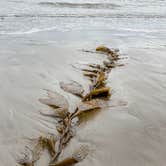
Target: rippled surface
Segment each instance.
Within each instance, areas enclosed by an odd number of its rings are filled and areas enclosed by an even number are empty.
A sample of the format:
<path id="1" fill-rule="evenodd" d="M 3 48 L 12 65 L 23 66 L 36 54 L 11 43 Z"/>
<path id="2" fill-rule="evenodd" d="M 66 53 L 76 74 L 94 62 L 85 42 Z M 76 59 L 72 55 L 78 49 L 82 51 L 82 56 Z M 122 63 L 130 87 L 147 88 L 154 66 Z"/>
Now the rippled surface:
<path id="1" fill-rule="evenodd" d="M 36 137 L 40 134 L 50 132 L 54 132 L 55 128 L 53 119 L 42 117 L 38 111 L 44 107 L 37 100 L 45 95 L 44 88 L 55 90 L 66 96 L 72 108 L 77 101 L 73 96 L 61 91 L 58 85 L 59 81 L 75 80 L 87 87 L 88 83 L 81 74 L 70 65 L 79 62 L 98 62 L 102 61 L 104 57 L 97 55 L 86 54 L 80 51 L 83 48 L 92 49 L 101 44 L 121 49 L 121 54 L 129 57 L 124 67 L 114 69 L 110 74 L 109 83 L 113 90 L 112 99 L 114 101 L 122 100 L 128 102 L 127 107 L 118 107 L 104 110 L 90 115 L 84 119 L 84 123 L 77 129 L 77 135 L 71 142 L 62 157 L 68 156 L 75 148 L 79 144 L 86 144 L 90 147 L 91 151 L 86 159 L 77 165 L 116 166 L 161 166 L 166 163 L 165 155 L 166 153 L 166 115 L 165 109 L 166 105 L 165 101 L 166 95 L 166 36 L 165 32 L 166 22 L 166 1 L 142 0 L 139 1 L 131 0 L 122 1 L 118 0 L 100 0 L 86 1 L 80 0 L 76 2 L 71 0 L 65 1 L 49 0 L 51 1 L 31 0 L 1 0 L 0 3 L 0 102 L 0 160 L 2 166 L 16 165 L 15 160 L 15 154 L 27 144 L 25 137 Z M 48 160 L 48 156 L 44 156 L 39 163 L 40 166 L 45 166 Z"/>
<path id="2" fill-rule="evenodd" d="M 26 1 L 22 0 L 16 1 L 12 1 L 1 0 L 0 5 L 1 6 L 0 15 L 1 20 L 0 21 L 0 34 L 23 34 L 32 33 L 40 31 L 47 31 L 53 29 L 59 31 L 66 31 L 75 30 L 103 28 L 106 30 L 110 30 L 110 28 L 114 30 L 128 29 L 137 31 L 141 30 L 152 31 L 161 30 L 165 32 L 166 12 L 165 7 L 166 1 L 152 1 L 148 0 L 134 1 L 129 0 L 125 1 L 121 1 L 97 0 L 89 2 L 90 1 L 82 1 L 80 0 L 76 2 L 71 0 L 67 1 L 50 1 L 44 1 L 38 0 L 34 1 L 30 0 Z"/>

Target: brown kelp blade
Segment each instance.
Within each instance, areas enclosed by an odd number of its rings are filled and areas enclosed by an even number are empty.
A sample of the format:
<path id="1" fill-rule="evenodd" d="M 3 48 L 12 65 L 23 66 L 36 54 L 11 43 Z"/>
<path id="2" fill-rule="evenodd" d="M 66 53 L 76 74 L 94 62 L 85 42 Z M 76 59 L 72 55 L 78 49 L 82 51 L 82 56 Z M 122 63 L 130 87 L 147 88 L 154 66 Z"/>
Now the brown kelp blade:
<path id="1" fill-rule="evenodd" d="M 107 54 L 110 60 L 118 60 L 118 56 L 119 56 L 117 51 L 116 50 L 112 50 L 107 47 L 106 47 L 102 45 L 100 47 L 99 45 L 96 49 L 96 51 L 101 52 Z"/>
<path id="2" fill-rule="evenodd" d="M 18 163 L 19 164 L 23 166 L 34 166 L 34 163 L 32 162 L 26 161 L 26 159 L 21 159 L 17 161 Z"/>
<path id="3" fill-rule="evenodd" d="M 90 78 L 94 78 L 97 77 L 97 73 L 85 72 L 84 71 L 83 75 Z"/>
<path id="4" fill-rule="evenodd" d="M 41 152 L 45 149 L 47 149 L 51 156 L 53 156 L 55 153 L 55 146 L 57 139 L 55 136 L 56 135 L 51 134 L 53 135 L 44 136 L 40 136 L 37 141 L 37 143 L 32 152 L 33 152 L 33 154 L 35 161 L 39 160 L 41 155 Z"/>
<path id="5" fill-rule="evenodd" d="M 105 73 L 103 71 L 99 71 L 98 73 L 97 82 L 104 82 L 105 80 Z"/>
<path id="6" fill-rule="evenodd" d="M 97 64 L 88 64 L 89 67 L 96 69 L 101 69 L 102 68 L 101 65 Z"/>
<path id="7" fill-rule="evenodd" d="M 54 156 L 56 152 L 55 151 L 55 146 L 57 139 L 54 135 L 52 135 L 46 138 L 45 139 L 46 147 L 52 158 Z"/>
<path id="8" fill-rule="evenodd" d="M 72 155 L 72 157 L 65 158 L 65 159 L 61 161 L 56 163 L 57 164 L 52 164 L 49 166 L 70 166 L 74 165 L 79 162 L 80 162 L 84 159 L 85 159 L 89 152 L 89 147 L 87 146 L 83 146 L 83 145 L 77 149 Z"/>
<path id="9" fill-rule="evenodd" d="M 78 163 L 78 161 L 71 157 L 69 157 L 61 161 L 54 164 L 50 164 L 49 166 L 72 166 L 77 163 Z"/>
<path id="10" fill-rule="evenodd" d="M 69 104 L 66 98 L 58 93 L 54 91 L 49 90 L 45 90 L 47 91 L 47 94 L 49 98 L 53 98 L 57 100 L 58 101 L 56 101 L 60 109 L 61 108 L 68 108 L 69 106 Z"/>
<path id="11" fill-rule="evenodd" d="M 103 100 L 97 99 L 93 99 L 89 101 L 84 101 L 79 104 L 78 107 L 77 111 L 72 115 L 72 118 L 79 116 L 84 113 L 87 112 L 94 110 L 99 109 L 103 106 Z"/>
<path id="12" fill-rule="evenodd" d="M 20 157 L 21 158 L 17 160 L 18 164 L 19 164 L 23 166 L 34 166 L 34 163 L 40 159 L 41 153 L 44 149 L 45 145 L 45 143 L 43 143 L 43 137 L 39 137 L 37 140 L 37 142 L 33 149 L 31 149 L 28 147 L 27 146 L 24 153 L 23 151 L 22 155 L 24 156 Z"/>
<path id="13" fill-rule="evenodd" d="M 94 89 L 90 91 L 91 92 L 87 94 L 84 98 L 84 100 L 89 100 L 94 98 L 105 97 L 106 98 L 110 96 L 111 95 L 111 91 L 110 87 L 102 87 L 100 88 Z"/>
<path id="14" fill-rule="evenodd" d="M 93 83 L 93 87 L 96 88 L 101 87 L 105 85 L 106 75 L 102 70 L 98 72 L 97 75 L 97 76 L 94 82 Z"/>
<path id="15" fill-rule="evenodd" d="M 85 72 L 96 73 L 100 70 L 98 69 L 80 69 Z"/>
<path id="16" fill-rule="evenodd" d="M 104 63 L 105 67 L 110 68 L 114 68 L 116 66 L 114 61 L 103 61 L 103 65 Z"/>
<path id="17" fill-rule="evenodd" d="M 73 94 L 77 96 L 82 97 L 83 95 L 84 90 L 82 85 L 75 81 L 72 81 L 68 83 L 60 82 L 60 87 L 65 91 Z"/>
<path id="18" fill-rule="evenodd" d="M 100 47 L 99 45 L 96 49 L 96 51 L 102 52 L 105 53 L 110 53 L 111 50 L 109 48 L 102 45 Z"/>
<path id="19" fill-rule="evenodd" d="M 50 90 L 47 90 L 48 98 L 44 99 L 39 99 L 40 102 L 51 107 L 56 108 L 62 108 L 67 109 L 69 108 L 69 104 L 67 100 L 64 98 L 66 97 L 64 97 L 58 93 Z"/>

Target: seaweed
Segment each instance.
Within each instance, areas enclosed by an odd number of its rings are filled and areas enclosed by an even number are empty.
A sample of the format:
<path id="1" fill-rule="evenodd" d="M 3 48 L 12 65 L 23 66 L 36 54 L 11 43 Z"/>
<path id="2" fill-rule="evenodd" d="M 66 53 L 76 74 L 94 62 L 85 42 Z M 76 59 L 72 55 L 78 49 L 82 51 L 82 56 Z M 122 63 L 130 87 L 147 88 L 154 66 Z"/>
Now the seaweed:
<path id="1" fill-rule="evenodd" d="M 94 110 L 99 109 L 102 107 L 101 102 L 102 101 L 98 99 L 94 99 L 89 101 L 84 101 L 80 102 L 77 108 L 78 108 L 74 113 L 73 115 L 72 113 L 72 118 L 73 118 L 77 117 L 86 112 Z"/>
<path id="2" fill-rule="evenodd" d="M 71 157 L 69 157 L 61 161 L 56 163 L 57 164 L 52 164 L 49 166 L 71 166 L 77 163 L 78 163 L 78 161 Z"/>
<path id="3" fill-rule="evenodd" d="M 116 51 L 112 50 L 109 48 L 102 45 L 100 47 L 99 45 L 96 49 L 96 51 L 101 52 L 106 54 L 110 60 L 118 60 L 119 55 L 118 52 L 120 51 L 116 50 L 114 50 Z"/>
<path id="4" fill-rule="evenodd" d="M 39 99 L 40 102 L 48 106 L 50 110 L 39 110 L 42 115 L 51 117 L 56 119 L 56 129 L 58 134 L 53 133 L 46 136 L 40 136 L 37 140 L 35 145 L 33 149 L 26 147 L 22 157 L 16 161 L 21 165 L 24 166 L 33 166 L 40 158 L 42 154 L 43 150 L 47 150 L 50 156 L 50 162 L 47 164 L 50 166 L 71 166 L 77 163 L 82 161 L 88 155 L 89 151 L 89 147 L 83 145 L 76 150 L 72 155 L 60 161 L 59 162 L 59 157 L 72 138 L 75 134 L 74 129 L 78 123 L 73 121 L 85 114 L 94 112 L 103 108 L 110 107 L 123 106 L 127 104 L 127 103 L 121 101 L 115 102 L 110 103 L 110 105 L 106 103 L 111 95 L 111 88 L 106 85 L 107 81 L 107 77 L 110 72 L 112 68 L 114 68 L 118 66 L 122 66 L 124 64 L 117 64 L 116 61 L 120 59 L 118 54 L 119 50 L 113 50 L 104 46 L 100 46 L 94 51 L 83 50 L 86 52 L 95 53 L 101 53 L 107 55 L 107 61 L 104 60 L 102 64 L 86 64 L 86 68 L 81 69 L 84 76 L 88 77 L 91 82 L 89 86 L 89 92 L 85 94 L 84 89 L 82 85 L 75 81 L 71 81 L 67 83 L 63 82 L 60 82 L 60 86 L 63 90 L 79 97 L 80 97 L 80 100 L 73 111 L 70 111 L 68 102 L 66 98 L 58 93 L 54 91 L 48 90 L 46 89 L 47 94 L 47 98 Z"/>
<path id="5" fill-rule="evenodd" d="M 109 48 L 102 45 L 100 47 L 99 45 L 96 49 L 96 51 L 107 53 L 113 52 L 109 49 Z"/>
<path id="6" fill-rule="evenodd" d="M 60 82 L 60 86 L 63 90 L 73 94 L 82 98 L 83 96 L 84 90 L 82 86 L 82 85 L 75 81 L 72 81 L 68 83 Z"/>
<path id="7" fill-rule="evenodd" d="M 48 98 L 44 99 L 39 99 L 40 102 L 49 106 L 56 109 L 57 108 L 59 108 L 68 109 L 69 105 L 68 101 L 65 99 L 65 97 L 56 92 L 50 90 L 46 90 L 48 95 Z"/>
<path id="8" fill-rule="evenodd" d="M 107 73 L 104 73 L 101 69 L 97 74 L 97 76 L 95 80 L 94 80 L 92 85 L 94 89 L 95 88 L 104 87 L 105 86 L 106 74 Z"/>
<path id="9" fill-rule="evenodd" d="M 85 72 L 82 74 L 90 79 L 94 79 L 93 78 L 97 77 L 97 74 L 89 72 Z"/>
<path id="10" fill-rule="evenodd" d="M 52 164 L 49 166 L 71 166 L 83 160 L 88 154 L 89 150 L 88 146 L 82 146 L 74 152 L 71 157 L 66 158 L 61 161 L 56 163 L 57 164 Z"/>
<path id="11" fill-rule="evenodd" d="M 53 156 L 55 153 L 55 149 L 56 137 L 53 135 L 49 135 L 46 137 L 40 136 L 37 140 L 37 142 L 33 149 L 31 149 L 27 147 L 26 146 L 25 152 L 21 153 L 23 154 L 23 158 L 22 159 L 18 159 L 17 161 L 20 165 L 25 166 L 34 166 L 34 163 L 38 161 L 40 158 L 41 154 L 44 149 L 47 149 L 50 155 Z"/>

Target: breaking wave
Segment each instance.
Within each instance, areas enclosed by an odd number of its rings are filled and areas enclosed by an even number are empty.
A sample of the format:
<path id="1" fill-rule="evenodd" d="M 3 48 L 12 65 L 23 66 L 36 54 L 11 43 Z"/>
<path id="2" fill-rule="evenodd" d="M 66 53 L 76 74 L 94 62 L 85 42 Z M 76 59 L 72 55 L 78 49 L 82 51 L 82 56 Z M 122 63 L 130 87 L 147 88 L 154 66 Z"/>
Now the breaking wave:
<path id="1" fill-rule="evenodd" d="M 117 7 L 121 7 L 119 5 L 112 3 L 71 3 L 57 2 L 53 3 L 55 2 L 40 2 L 39 5 L 48 6 L 64 8 L 85 8 L 89 9 L 87 8 L 92 9 L 108 9 Z"/>
<path id="2" fill-rule="evenodd" d="M 40 18 L 49 18 L 54 17 L 52 18 L 56 17 L 54 18 L 62 17 L 62 18 L 64 17 L 69 18 L 67 17 L 74 18 L 81 18 L 90 17 L 95 18 L 93 17 L 104 18 L 102 17 L 107 18 L 145 18 L 149 19 L 153 18 L 153 19 L 157 18 L 161 18 L 165 19 L 166 17 L 166 15 L 162 14 L 164 15 L 148 14 L 129 14 L 125 13 L 121 14 L 109 13 L 93 13 L 95 14 L 91 13 L 77 14 L 73 13 L 72 15 L 72 13 L 68 14 L 70 13 L 65 13 L 61 14 L 55 13 L 57 14 L 14 14 L 4 15 L 0 15 L 0 19 L 11 18 L 15 17 L 16 18 L 35 18 L 33 17 Z"/>
<path id="3" fill-rule="evenodd" d="M 49 28 L 42 28 L 44 29 L 40 28 L 42 29 L 38 28 L 34 28 L 26 31 L 20 31 L 10 32 L 6 32 L 4 31 L 0 32 L 0 35 L 17 35 L 30 34 L 39 32 L 48 31 L 54 30 L 57 29 L 58 31 L 58 28 L 56 27 L 51 27 Z"/>

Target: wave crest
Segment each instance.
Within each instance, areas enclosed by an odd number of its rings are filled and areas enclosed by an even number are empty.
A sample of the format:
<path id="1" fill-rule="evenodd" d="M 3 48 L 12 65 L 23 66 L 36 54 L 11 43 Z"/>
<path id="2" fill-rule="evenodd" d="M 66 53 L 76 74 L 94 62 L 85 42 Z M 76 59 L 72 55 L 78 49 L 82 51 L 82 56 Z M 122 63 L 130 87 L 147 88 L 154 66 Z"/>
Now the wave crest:
<path id="1" fill-rule="evenodd" d="M 65 8 L 79 8 L 94 9 L 108 9 L 117 7 L 121 7 L 119 5 L 112 3 L 71 3 L 57 2 L 53 3 L 55 2 L 40 2 L 39 5 L 46 6 L 58 7 Z"/>

